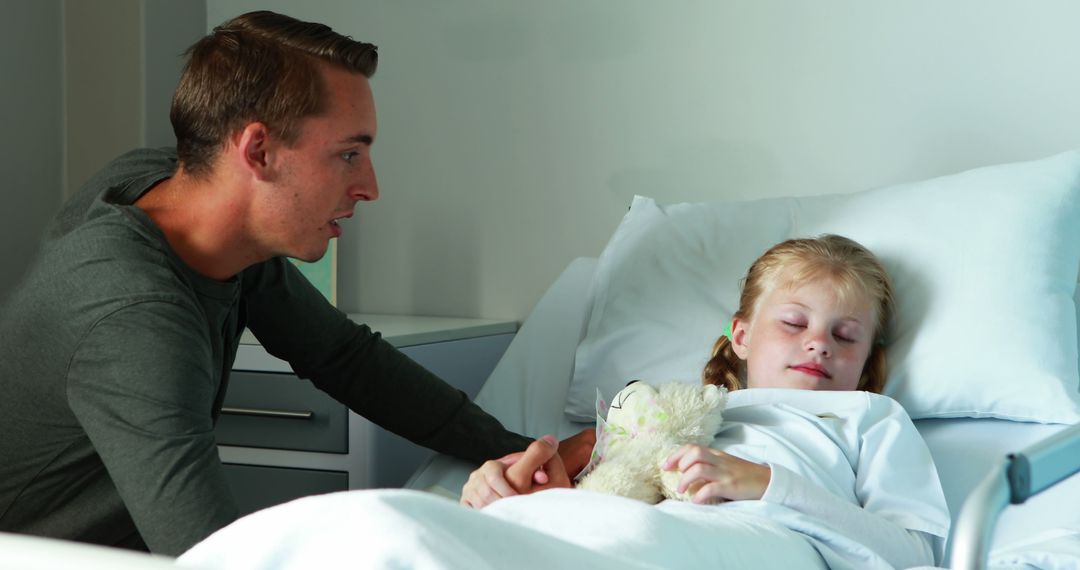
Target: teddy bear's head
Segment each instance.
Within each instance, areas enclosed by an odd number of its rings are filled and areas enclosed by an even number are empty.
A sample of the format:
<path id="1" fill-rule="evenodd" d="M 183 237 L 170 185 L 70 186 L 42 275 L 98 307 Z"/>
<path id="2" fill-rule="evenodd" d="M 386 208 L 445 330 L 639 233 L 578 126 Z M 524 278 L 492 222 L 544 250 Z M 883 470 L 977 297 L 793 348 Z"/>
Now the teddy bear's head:
<path id="1" fill-rule="evenodd" d="M 646 435 L 654 436 L 682 443 L 709 443 L 720 426 L 722 409 L 726 392 L 714 385 L 699 385 L 677 382 L 667 383 L 656 387 L 641 381 L 633 381 L 615 396 L 608 410 L 605 424 L 611 444 Z"/>
<path id="2" fill-rule="evenodd" d="M 672 491 L 670 477 L 663 477 L 660 465 L 667 456 L 681 445 L 691 443 L 708 445 L 719 429 L 722 421 L 721 413 L 726 399 L 727 391 L 716 386 L 674 382 L 655 386 L 635 380 L 616 395 L 608 409 L 606 420 L 598 416 L 598 437 L 593 459 L 578 487 L 625 496 L 655 503 L 663 496 L 686 499 Z"/>

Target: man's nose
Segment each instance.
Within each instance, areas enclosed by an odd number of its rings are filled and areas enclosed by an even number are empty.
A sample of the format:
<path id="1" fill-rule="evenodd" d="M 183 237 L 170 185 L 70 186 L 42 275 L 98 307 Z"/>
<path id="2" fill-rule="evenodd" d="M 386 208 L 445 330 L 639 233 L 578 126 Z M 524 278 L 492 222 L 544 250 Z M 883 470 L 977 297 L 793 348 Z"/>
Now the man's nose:
<path id="1" fill-rule="evenodd" d="M 379 196 L 379 191 L 377 178 L 370 157 L 365 162 L 364 167 L 358 175 L 358 179 L 349 187 L 349 197 L 357 201 L 375 201 Z"/>

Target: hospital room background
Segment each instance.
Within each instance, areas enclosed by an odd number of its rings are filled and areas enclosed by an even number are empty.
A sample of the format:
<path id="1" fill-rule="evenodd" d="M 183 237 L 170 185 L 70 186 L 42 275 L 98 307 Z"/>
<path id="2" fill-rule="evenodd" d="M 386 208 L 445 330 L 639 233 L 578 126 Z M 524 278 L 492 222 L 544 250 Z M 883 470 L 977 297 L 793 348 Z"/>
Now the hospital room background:
<path id="1" fill-rule="evenodd" d="M 946 174 L 984 165 L 1043 157 L 1080 145 L 1080 37 L 1075 32 L 1080 4 L 1066 0 L 1015 2 L 715 0 L 572 0 L 354 1 L 0 0 L 0 121 L 7 135 L 0 139 L 3 205 L 0 209 L 0 296 L 7 294 L 29 262 L 42 229 L 63 198 L 108 160 L 131 147 L 172 143 L 167 107 L 181 64 L 179 54 L 209 28 L 241 12 L 263 8 L 329 24 L 344 33 L 379 45 L 381 63 L 373 82 L 380 123 L 374 158 L 383 196 L 359 209 L 339 244 L 338 305 L 348 312 L 414 314 L 522 320 L 562 269 L 575 257 L 598 255 L 636 193 L 669 202 L 851 192 Z"/>
<path id="2" fill-rule="evenodd" d="M 0 190 L 0 303 L 27 270 L 48 221 L 66 198 L 107 161 L 134 147 L 173 144 L 167 111 L 186 48 L 218 23 L 249 10 L 266 9 L 332 25 L 337 31 L 380 46 L 380 67 L 372 81 L 380 126 L 373 154 L 382 197 L 357 209 L 337 247 L 337 304 L 344 312 L 477 318 L 519 323 L 537 313 L 531 333 L 524 327 L 478 401 L 521 433 L 568 425 L 558 381 L 534 384 L 536 375 L 558 379 L 573 371 L 575 350 L 595 263 L 637 195 L 665 204 L 856 193 L 997 164 L 1035 160 L 1080 147 L 1079 3 L 1068 0 L 1017 2 L 954 1 L 634 0 L 415 0 L 262 0 L 0 0 Z M 918 208 L 959 221 L 980 216 L 981 203 L 930 199 Z M 920 423 L 934 450 L 949 448 L 953 427 L 975 426 L 960 419 L 949 424 Z M 447 486 L 462 466 L 436 462 L 416 475 Z M 984 278 L 1006 284 L 1014 276 L 993 266 Z M 1024 443 L 1051 431 L 1030 425 Z M 981 477 L 974 467 L 950 480 Z M 1015 518 L 1008 531 L 1020 528 L 1030 519 Z"/>

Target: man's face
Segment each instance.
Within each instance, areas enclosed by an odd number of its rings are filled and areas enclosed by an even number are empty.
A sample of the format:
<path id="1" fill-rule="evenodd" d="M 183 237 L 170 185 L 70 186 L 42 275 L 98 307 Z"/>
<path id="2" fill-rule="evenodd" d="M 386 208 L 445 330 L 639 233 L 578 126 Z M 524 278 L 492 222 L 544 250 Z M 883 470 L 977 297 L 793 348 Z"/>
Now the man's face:
<path id="1" fill-rule="evenodd" d="M 279 146 L 274 164 L 277 175 L 261 197 L 265 226 L 261 228 L 271 255 L 285 255 L 306 261 L 316 261 L 325 254 L 330 239 L 342 236 L 342 229 L 338 221 L 352 216 L 356 202 L 376 200 L 379 194 L 370 152 L 376 133 L 376 116 L 373 97 L 368 80 L 363 75 L 324 65 L 322 75 L 326 90 L 326 108 L 323 113 L 301 120 L 297 137 L 292 145 Z"/>

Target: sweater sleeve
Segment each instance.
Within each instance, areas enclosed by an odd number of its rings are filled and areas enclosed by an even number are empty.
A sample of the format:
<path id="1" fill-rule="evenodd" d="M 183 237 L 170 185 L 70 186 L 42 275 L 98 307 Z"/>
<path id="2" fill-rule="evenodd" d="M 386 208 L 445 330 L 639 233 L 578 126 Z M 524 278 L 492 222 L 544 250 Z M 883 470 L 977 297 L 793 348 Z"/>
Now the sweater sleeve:
<path id="1" fill-rule="evenodd" d="M 849 503 L 781 466 L 770 464 L 772 476 L 762 500 L 766 502 L 782 505 L 817 518 L 874 551 L 896 568 L 906 568 L 918 566 L 933 566 L 935 557 L 934 548 L 935 537 L 922 531 L 907 529 L 886 518 L 876 515 L 857 505 Z"/>
<path id="2" fill-rule="evenodd" d="M 471 402 L 467 396 L 404 355 L 365 325 L 354 323 L 334 307 L 286 260 L 278 258 L 258 265 L 245 273 L 243 279 L 243 301 L 247 325 L 268 352 L 289 362 L 299 376 L 310 379 L 316 386 L 369 420 L 420 445 L 457 457 L 478 462 L 524 449 L 531 440 L 508 430 L 496 419 Z"/>
<path id="3" fill-rule="evenodd" d="M 145 544 L 154 552 L 175 556 L 238 516 L 217 452 L 209 407 L 218 389 L 205 363 L 212 361 L 207 340 L 198 335 L 206 326 L 197 320 L 198 315 L 167 302 L 148 302 L 126 307 L 103 318 L 87 332 L 71 360 L 67 376 L 68 404 L 89 438 Z"/>

